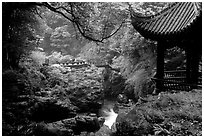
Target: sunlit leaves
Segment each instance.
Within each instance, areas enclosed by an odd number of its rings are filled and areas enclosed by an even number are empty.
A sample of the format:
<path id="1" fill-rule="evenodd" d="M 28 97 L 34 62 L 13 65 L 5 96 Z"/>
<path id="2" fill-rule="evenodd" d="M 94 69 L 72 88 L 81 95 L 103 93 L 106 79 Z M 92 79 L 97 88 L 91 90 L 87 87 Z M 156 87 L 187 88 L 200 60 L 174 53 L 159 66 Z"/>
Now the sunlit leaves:
<path id="1" fill-rule="evenodd" d="M 136 13 L 141 15 L 144 16 L 149 16 L 154 15 L 160 12 L 164 9 L 168 7 L 171 3 L 165 2 L 140 2 L 136 3 L 130 3 L 130 4 L 132 8 Z"/>

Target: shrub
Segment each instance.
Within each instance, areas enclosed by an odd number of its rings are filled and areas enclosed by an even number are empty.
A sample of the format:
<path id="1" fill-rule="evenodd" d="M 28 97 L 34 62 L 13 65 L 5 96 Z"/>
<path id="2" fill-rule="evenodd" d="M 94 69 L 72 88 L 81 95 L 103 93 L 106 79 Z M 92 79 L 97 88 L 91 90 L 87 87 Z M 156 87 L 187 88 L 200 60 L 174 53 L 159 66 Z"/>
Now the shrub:
<path id="1" fill-rule="evenodd" d="M 32 51 L 31 55 L 30 56 L 33 61 L 34 62 L 39 65 L 43 65 L 41 64 L 45 63 L 46 56 L 45 52 L 36 51 Z"/>
<path id="2" fill-rule="evenodd" d="M 147 75 L 147 74 L 144 69 L 142 69 L 137 71 L 136 71 L 134 75 L 133 73 L 133 76 L 127 79 L 126 82 L 129 86 L 130 85 L 134 86 L 134 91 L 135 97 L 138 97 L 142 95 L 143 94 L 142 92 L 142 88 L 148 76 Z"/>
<path id="3" fill-rule="evenodd" d="M 152 93 L 154 88 L 154 84 L 151 80 L 151 76 L 152 78 L 156 70 L 154 70 L 156 64 L 155 47 L 156 46 L 154 42 L 151 42 L 142 38 L 138 36 L 135 36 L 137 37 L 131 39 L 131 41 L 128 45 L 122 46 L 123 54 L 124 55 L 113 59 L 113 67 L 120 67 L 120 70 L 122 75 L 125 80 L 126 78 L 125 84 L 126 84 L 125 88 L 125 92 L 128 97 L 134 97 L 133 100 L 137 100 L 140 96 L 142 97 L 147 95 L 148 93 Z"/>
<path id="4" fill-rule="evenodd" d="M 62 57 L 61 53 L 59 52 L 54 52 L 48 57 L 49 59 L 49 64 L 55 64 L 59 62 L 60 62 L 60 61 Z"/>
<path id="5" fill-rule="evenodd" d="M 193 91 L 187 92 L 170 93 L 166 92 L 164 93 L 160 93 L 159 96 L 149 96 L 147 102 L 138 104 L 131 109 L 127 114 L 118 117 L 116 122 L 117 126 L 117 131 L 116 135 L 154 135 L 176 135 L 176 136 L 180 135 L 184 136 L 185 135 L 192 135 L 196 136 L 201 134 L 202 130 L 202 98 L 201 96 L 202 90 L 200 90 L 195 93 Z M 150 128 L 149 131 L 144 129 L 144 125 L 148 124 L 143 122 L 148 122 Z M 141 132 L 140 134 L 140 130 L 144 130 Z"/>
<path id="6" fill-rule="evenodd" d="M 27 65 L 23 67 L 23 71 L 21 72 L 22 76 L 21 80 L 22 82 L 25 86 L 25 92 L 29 93 L 33 93 L 37 91 L 41 91 L 39 90 L 44 87 L 43 81 L 45 80 L 45 75 L 40 72 L 40 67 L 35 65 L 35 64 L 30 63 L 32 64 Z"/>

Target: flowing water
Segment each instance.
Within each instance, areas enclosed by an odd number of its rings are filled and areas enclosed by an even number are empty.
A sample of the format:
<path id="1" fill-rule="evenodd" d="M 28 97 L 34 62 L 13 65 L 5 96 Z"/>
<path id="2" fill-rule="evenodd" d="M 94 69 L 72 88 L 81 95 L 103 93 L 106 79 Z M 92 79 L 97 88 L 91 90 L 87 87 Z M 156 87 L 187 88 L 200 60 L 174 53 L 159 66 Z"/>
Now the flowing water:
<path id="1" fill-rule="evenodd" d="M 116 121 L 116 117 L 117 119 L 118 114 L 113 111 L 113 109 L 110 109 L 110 111 L 104 111 L 107 116 L 106 115 L 104 125 L 108 126 L 109 128 L 110 130 Z"/>
<path id="2" fill-rule="evenodd" d="M 115 108 L 115 102 L 106 100 L 104 102 L 103 108 L 102 106 L 101 113 L 102 115 L 105 119 L 104 125 L 108 127 L 109 127 L 110 130 L 116 121 L 116 119 L 118 115 L 114 110 Z"/>

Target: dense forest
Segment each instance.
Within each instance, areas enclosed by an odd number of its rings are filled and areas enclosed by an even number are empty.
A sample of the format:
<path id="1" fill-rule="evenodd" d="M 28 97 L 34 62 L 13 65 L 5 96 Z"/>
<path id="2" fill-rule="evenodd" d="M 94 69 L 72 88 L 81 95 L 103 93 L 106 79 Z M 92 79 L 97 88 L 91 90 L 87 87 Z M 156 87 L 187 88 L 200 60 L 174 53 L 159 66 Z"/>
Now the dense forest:
<path id="1" fill-rule="evenodd" d="M 146 39 L 139 34 L 132 26 L 130 16 L 132 9 L 136 13 L 143 16 L 154 15 L 171 5 L 173 3 L 161 2 L 137 2 L 133 3 L 105 2 L 24 2 L 3 2 L 2 5 L 2 135 L 22 135 L 26 136 L 41 135 L 61 135 L 65 136 L 74 135 L 86 136 L 113 135 L 125 135 L 129 136 L 134 135 L 202 135 L 202 113 L 201 90 L 192 90 L 192 92 L 181 92 L 171 91 L 168 93 L 163 92 L 155 96 L 155 84 L 151 79 L 156 74 L 157 42 Z M 185 69 L 186 58 L 184 49 L 177 47 L 166 50 L 165 57 L 165 69 L 170 70 Z"/>

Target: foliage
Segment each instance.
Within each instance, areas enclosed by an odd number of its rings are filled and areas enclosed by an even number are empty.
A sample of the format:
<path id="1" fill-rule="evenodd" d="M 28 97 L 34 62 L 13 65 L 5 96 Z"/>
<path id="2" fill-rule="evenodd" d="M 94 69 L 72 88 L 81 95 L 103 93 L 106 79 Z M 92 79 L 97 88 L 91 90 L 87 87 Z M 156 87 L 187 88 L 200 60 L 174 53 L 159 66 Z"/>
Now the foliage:
<path id="1" fill-rule="evenodd" d="M 45 64 L 46 54 L 45 52 L 37 51 L 32 51 L 30 55 L 30 57 L 33 61 L 34 62 L 39 65 L 43 65 L 44 62 Z"/>
<path id="2" fill-rule="evenodd" d="M 175 48 L 167 49 L 167 51 L 165 53 L 165 70 L 174 70 L 181 69 L 179 70 L 185 69 L 186 65 L 184 64 L 186 64 L 186 60 L 185 51 L 182 49 L 178 47 L 173 47 Z"/>
<path id="3" fill-rule="evenodd" d="M 18 71 L 14 70 L 9 70 L 3 71 L 3 80 L 2 78 L 3 84 L 3 93 L 9 97 L 3 97 L 6 98 L 11 99 L 16 98 L 20 95 L 25 94 L 31 95 L 42 88 L 43 88 L 43 81 L 45 78 L 45 77 L 39 70 L 39 66 L 36 66 L 36 64 L 28 63 L 26 64 L 21 65 L 21 66 L 19 70 Z"/>
<path id="4" fill-rule="evenodd" d="M 45 75 L 40 72 L 40 69 L 42 65 L 35 62 L 25 62 L 21 64 L 21 69 L 19 70 L 22 75 L 21 82 L 25 85 L 24 88 L 25 89 L 24 94 L 31 94 L 31 95 L 35 93 L 37 91 L 39 91 L 45 87 L 45 86 L 44 82 L 46 77 L 45 76 Z"/>
<path id="5" fill-rule="evenodd" d="M 129 135 L 127 136 L 136 135 L 144 135 L 175 136 L 185 136 L 190 135 L 197 136 L 201 134 L 202 128 L 202 98 L 200 95 L 202 91 L 200 90 L 193 90 L 189 92 L 178 92 L 174 91 L 164 92 L 160 93 L 158 96 L 154 96 L 148 95 L 147 102 L 138 104 L 129 112 L 125 115 L 120 118 L 116 124 L 118 132 L 115 133 L 118 135 Z M 145 125 L 145 121 L 150 128 L 148 134 L 145 130 L 143 133 L 139 126 Z M 141 131 L 136 131 L 136 129 L 140 129 Z M 139 121 L 141 123 L 136 123 Z"/>
<path id="6" fill-rule="evenodd" d="M 60 60 L 62 56 L 60 52 L 54 52 L 48 57 L 49 59 L 49 64 L 54 64 L 59 63 Z"/>
<path id="7" fill-rule="evenodd" d="M 106 45 L 106 50 L 108 46 L 105 39 L 109 38 L 110 34 L 117 35 L 113 31 L 118 32 L 122 26 L 118 28 L 119 24 L 127 19 L 128 12 L 122 6 L 126 3 L 120 4 L 122 3 L 99 3 L 101 2 L 93 3 L 56 3 L 43 3 L 43 5 L 52 11 L 45 9 L 41 9 L 41 14 L 43 18 L 40 20 L 42 28 L 46 28 L 42 36 L 43 40 L 40 45 L 40 46 L 44 48 L 49 55 L 55 51 L 60 52 L 64 55 L 67 54 L 75 56 L 80 52 L 81 48 L 85 45 L 85 47 L 88 45 L 95 45 L 90 43 L 83 38 L 83 36 L 90 40 L 102 41 L 106 44 L 100 44 L 98 43 L 97 47 L 103 47 Z M 104 57 L 105 52 L 99 57 Z M 53 10 L 57 9 L 57 11 Z M 99 50 L 99 52 L 103 50 Z M 62 16 L 65 15 L 67 16 Z"/>
<path id="8" fill-rule="evenodd" d="M 38 3 L 38 5 L 44 6 L 51 10 L 59 14 L 65 18 L 72 23 L 74 28 L 77 28 L 77 31 L 84 37 L 89 40 L 97 42 L 102 42 L 106 39 L 112 36 L 120 29 L 121 25 L 122 25 L 121 20 L 119 23 L 121 24 L 119 27 L 115 27 L 118 25 L 118 17 L 123 17 L 126 15 L 119 14 L 121 10 L 118 8 L 118 4 L 112 3 L 99 3 L 101 2 L 95 3 L 90 3 L 82 2 L 74 3 L 76 2 L 67 3 L 63 3 L 57 2 L 59 3 Z M 110 12 L 113 8 L 116 12 Z M 110 19 L 114 19 L 115 20 L 110 20 Z"/>
<path id="9" fill-rule="evenodd" d="M 151 90 L 146 89 L 145 91 L 145 87 L 152 87 L 150 86 L 145 85 L 148 84 L 152 85 L 153 84 L 149 83 L 151 78 L 154 75 L 155 71 L 154 69 L 156 65 L 156 53 L 155 49 L 156 46 L 154 42 L 148 41 L 143 38 L 138 34 L 130 30 L 122 37 L 124 37 L 122 42 L 121 49 L 123 56 L 119 56 L 119 57 L 114 59 L 113 62 L 113 67 L 120 67 L 120 70 L 122 75 L 126 80 L 126 93 L 129 93 L 131 95 L 128 97 L 132 97 L 133 94 L 136 99 L 140 96 L 145 96 Z M 134 91 L 134 94 L 131 92 Z"/>
<path id="10" fill-rule="evenodd" d="M 40 25 L 43 31 L 40 34 L 42 38 L 42 40 L 40 44 L 40 47 L 43 47 L 45 51 L 49 54 L 51 54 L 54 52 L 60 52 L 64 55 L 69 54 L 75 56 L 80 52 L 81 44 L 82 46 L 85 41 L 83 38 L 77 36 L 76 31 L 73 26 L 71 22 L 67 21 L 64 17 L 54 12 L 47 10 L 49 9 L 42 8 L 41 10 L 41 14 L 42 18 L 40 19 L 39 19 L 41 23 Z"/>
<path id="11" fill-rule="evenodd" d="M 26 54 L 30 52 L 27 52 L 32 49 L 36 44 L 35 31 L 34 27 L 38 28 L 37 27 L 36 12 L 37 8 L 36 7 L 33 3 L 20 3 L 4 2 L 2 5 L 3 19 L 2 26 L 3 24 L 2 37 L 3 35 L 2 41 L 3 39 L 2 47 L 4 52 L 3 53 L 3 66 L 7 68 L 10 67 L 17 68 L 20 58 Z"/>
<path id="12" fill-rule="evenodd" d="M 81 51 L 78 55 L 78 57 L 82 57 L 81 58 L 86 60 L 87 61 L 92 64 L 99 65 L 104 65 L 108 63 L 106 63 L 106 59 L 105 55 L 108 53 L 102 54 L 101 52 L 102 50 L 101 45 L 98 45 L 92 42 L 91 43 L 87 43 L 81 50 Z"/>
<path id="13" fill-rule="evenodd" d="M 172 4 L 173 3 L 165 2 L 140 2 L 138 3 L 129 3 L 133 9 L 136 13 L 144 16 L 149 16 L 154 15 L 160 12 Z"/>

